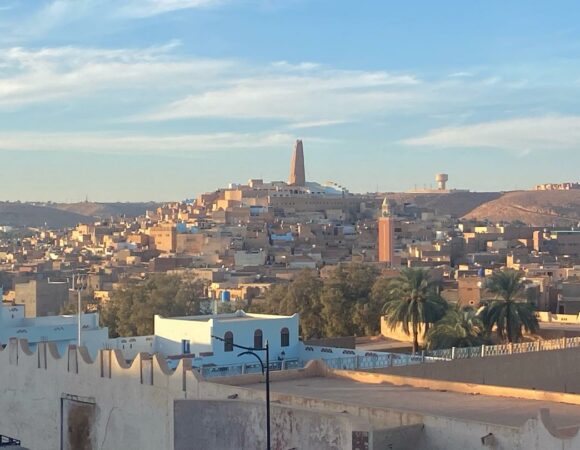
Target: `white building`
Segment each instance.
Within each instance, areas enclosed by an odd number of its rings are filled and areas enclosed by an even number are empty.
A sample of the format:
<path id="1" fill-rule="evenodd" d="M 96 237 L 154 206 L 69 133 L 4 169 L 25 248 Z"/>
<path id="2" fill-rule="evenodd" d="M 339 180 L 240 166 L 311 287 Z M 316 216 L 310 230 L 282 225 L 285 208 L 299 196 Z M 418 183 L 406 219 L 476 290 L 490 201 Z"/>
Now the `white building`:
<path id="1" fill-rule="evenodd" d="M 250 348 L 263 348 L 268 340 L 270 358 L 271 362 L 298 362 L 303 345 L 299 340 L 299 315 L 286 316 L 257 314 L 250 314 L 239 310 L 234 313 L 224 314 L 165 318 L 158 315 L 154 316 L 154 335 L 148 336 L 122 337 L 109 340 L 109 346 L 121 350 L 127 360 L 133 359 L 139 352 L 156 353 L 170 361 L 186 357 L 193 358 L 193 365 L 198 367 L 205 366 L 218 366 L 237 365 L 257 363 L 256 357 L 249 355 L 237 356 L 245 350 L 234 347 L 232 344 Z M 257 352 L 265 362 L 265 352 Z"/>
<path id="2" fill-rule="evenodd" d="M 2 304 L 0 308 L 0 345 L 7 345 L 10 338 L 27 339 L 30 346 L 34 346 L 40 342 L 53 342 L 57 344 L 62 355 L 68 345 L 77 343 L 78 329 L 78 317 L 74 315 L 48 316 L 47 317 L 25 318 L 23 305 Z M 91 355 L 96 355 L 98 351 L 108 343 L 108 328 L 100 328 L 98 313 L 82 314 L 81 323 L 81 329 L 82 345 L 86 346 Z"/>
<path id="3" fill-rule="evenodd" d="M 240 310 L 232 314 L 228 314 L 166 318 L 155 316 L 155 348 L 158 353 L 168 357 L 186 354 L 193 356 L 194 360 L 203 357 L 204 362 L 210 362 L 217 365 L 238 364 L 257 361 L 250 355 L 237 356 L 244 350 L 233 347 L 232 344 L 253 348 L 262 348 L 268 340 L 271 360 L 275 361 L 286 360 L 297 360 L 299 355 L 299 314 L 288 316 L 250 314 Z"/>
<path id="4" fill-rule="evenodd" d="M 236 348 L 233 344 L 250 349 L 263 348 L 268 340 L 269 347 L 270 369 L 277 370 L 304 367 L 307 362 L 313 360 L 324 360 L 330 367 L 346 369 L 373 368 L 423 362 L 425 357 L 341 348 L 306 345 L 299 339 L 299 315 L 286 316 L 259 314 L 250 314 L 240 310 L 234 313 L 226 314 L 167 318 L 155 315 L 154 324 L 154 335 L 148 336 L 124 337 L 109 340 L 109 347 L 121 350 L 126 360 L 132 360 L 142 352 L 159 355 L 164 358 L 171 368 L 175 368 L 181 359 L 190 358 L 193 366 L 205 377 L 227 376 L 259 372 L 262 367 L 254 355 L 244 353 L 244 348 Z M 265 351 L 254 351 L 265 365 Z"/>

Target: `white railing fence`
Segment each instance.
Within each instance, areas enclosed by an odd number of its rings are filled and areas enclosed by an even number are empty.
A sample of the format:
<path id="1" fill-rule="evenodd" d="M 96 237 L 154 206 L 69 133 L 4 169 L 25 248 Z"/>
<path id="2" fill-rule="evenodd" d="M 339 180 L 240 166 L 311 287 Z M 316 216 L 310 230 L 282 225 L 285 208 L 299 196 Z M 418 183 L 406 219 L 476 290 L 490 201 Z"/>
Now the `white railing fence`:
<path id="1" fill-rule="evenodd" d="M 497 345 L 486 345 L 475 347 L 454 348 L 430 351 L 425 354 L 430 357 L 448 360 L 475 358 L 482 357 L 508 355 L 524 353 L 580 347 L 580 337 L 574 337 L 572 338 L 562 338 L 550 340 L 541 340 L 530 342 L 516 343 Z"/>
<path id="2" fill-rule="evenodd" d="M 513 344 L 487 345 L 475 347 L 457 347 L 446 349 L 422 352 L 418 355 L 375 352 L 366 352 L 364 356 L 359 355 L 325 358 L 321 358 L 331 369 L 348 370 L 363 370 L 402 366 L 449 360 L 477 358 L 572 348 L 580 347 L 580 337 L 543 340 Z M 261 367 L 258 363 L 231 365 L 209 366 L 194 368 L 206 378 L 241 375 L 261 372 Z M 307 361 L 303 360 L 287 360 L 270 362 L 270 370 L 284 370 L 302 368 Z"/>

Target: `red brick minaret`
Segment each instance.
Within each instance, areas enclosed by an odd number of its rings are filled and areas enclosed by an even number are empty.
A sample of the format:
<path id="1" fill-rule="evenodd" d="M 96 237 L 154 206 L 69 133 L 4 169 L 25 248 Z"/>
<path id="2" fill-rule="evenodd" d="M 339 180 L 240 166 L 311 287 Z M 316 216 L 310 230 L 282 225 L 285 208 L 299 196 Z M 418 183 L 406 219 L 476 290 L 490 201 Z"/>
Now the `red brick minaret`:
<path id="1" fill-rule="evenodd" d="M 289 181 L 289 185 L 300 186 L 305 186 L 306 181 L 305 178 L 305 171 L 304 160 L 303 145 L 301 140 L 297 140 L 294 146 L 294 150 L 291 165 L 291 169 Z"/>

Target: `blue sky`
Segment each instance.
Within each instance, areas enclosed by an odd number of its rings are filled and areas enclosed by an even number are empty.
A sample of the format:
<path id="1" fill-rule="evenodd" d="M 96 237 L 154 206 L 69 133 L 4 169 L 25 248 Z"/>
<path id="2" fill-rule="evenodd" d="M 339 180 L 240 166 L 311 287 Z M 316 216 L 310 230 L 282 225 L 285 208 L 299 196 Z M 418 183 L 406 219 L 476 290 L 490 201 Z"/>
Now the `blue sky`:
<path id="1" fill-rule="evenodd" d="M 539 182 L 577 181 L 580 162 L 580 43 L 579 2 L 509 1 L 255 0 L 0 0 L 0 127 L 1 199 L 76 201 L 86 198 L 98 201 L 149 200 L 177 200 L 248 178 L 287 179 L 293 140 L 304 140 L 308 179 L 337 181 L 356 192 L 399 191 L 432 184 L 435 172 L 449 172 L 450 186 L 482 191 L 528 188 Z"/>

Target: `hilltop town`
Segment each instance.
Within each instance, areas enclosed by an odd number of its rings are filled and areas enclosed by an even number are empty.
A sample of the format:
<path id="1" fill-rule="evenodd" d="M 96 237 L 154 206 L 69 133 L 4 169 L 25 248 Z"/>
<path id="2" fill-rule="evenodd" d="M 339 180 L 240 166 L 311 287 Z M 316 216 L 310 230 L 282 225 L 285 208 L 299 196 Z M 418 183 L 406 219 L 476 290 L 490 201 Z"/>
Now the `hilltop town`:
<path id="1" fill-rule="evenodd" d="M 136 216 L 121 214 L 89 220 L 72 227 L 13 227 L 3 223 L 0 257 L 4 301 L 29 305 L 28 316 L 36 309 L 56 315 L 68 306 L 70 281 L 76 273 L 86 275 L 88 282 L 84 296 L 88 310 L 99 310 L 123 282 L 132 279 L 140 280 L 157 273 L 196 277 L 206 283 L 202 294 L 210 300 L 228 296 L 240 309 L 255 299 L 260 300 L 272 285 L 288 283 L 304 269 L 314 270 L 322 276 L 338 264 L 368 264 L 385 273 L 403 267 L 428 269 L 444 282 L 444 295 L 451 301 L 476 303 L 485 296 L 484 290 L 476 288 L 479 278 L 503 267 L 524 271 L 528 295 L 539 310 L 575 314 L 580 310 L 574 303 L 575 275 L 580 256 L 580 232 L 576 231 L 570 214 L 568 226 L 538 226 L 517 220 L 496 222 L 476 219 L 476 211 L 486 206 L 459 207 L 467 192 L 441 189 L 433 189 L 422 194 L 354 194 L 336 183 L 307 182 L 302 141 L 296 141 L 289 182 L 254 179 L 202 194 L 190 201 L 164 204 Z M 485 204 L 502 201 L 504 197 L 482 194 Z M 381 232 L 381 224 L 387 223 L 386 232 Z"/>
<path id="2" fill-rule="evenodd" d="M 0 387 L 0 400 L 13 406 L 0 425 L 5 443 L 40 448 L 48 438 L 51 447 L 65 442 L 68 448 L 88 448 L 101 440 L 105 448 L 258 448 L 275 441 L 275 448 L 405 449 L 453 448 L 558 448 L 578 414 L 574 363 L 580 344 L 580 234 L 571 213 L 562 213 L 557 224 L 550 226 L 514 221 L 479 220 L 473 214 L 495 202 L 509 202 L 526 194 L 473 193 L 448 187 L 449 175 L 436 174 L 437 187 L 408 193 L 353 193 L 339 183 L 308 181 L 304 144 L 299 140 L 294 144 L 288 181 L 251 180 L 205 193 L 189 201 L 134 206 L 132 216 L 128 205 L 74 205 L 68 208 L 86 214 L 76 226 L 15 227 L 4 223 L 0 229 L 0 282 L 3 298 L 0 317 L 0 372 L 5 383 Z M 46 435 L 20 431 L 20 423 L 28 417 L 46 385 L 56 386 L 39 405 L 46 419 L 41 426 L 66 430 Z M 517 377 L 519 367 L 533 368 L 539 356 L 571 376 L 555 378 L 543 371 L 535 377 Z M 517 402 L 519 414 L 498 416 L 491 411 Z M 30 395 L 24 393 L 18 379 L 31 380 Z M 482 409 L 471 404 L 473 392 L 487 405 Z M 441 436 L 449 426 L 459 431 Z M 553 188 L 537 193 L 555 196 Z M 466 418 L 465 408 L 479 411 Z M 219 434 L 227 422 L 229 433 Z M 190 447 L 193 439 L 203 447 Z M 147 432 L 138 424 L 148 422 Z M 113 424 L 105 416 L 115 415 Z"/>

